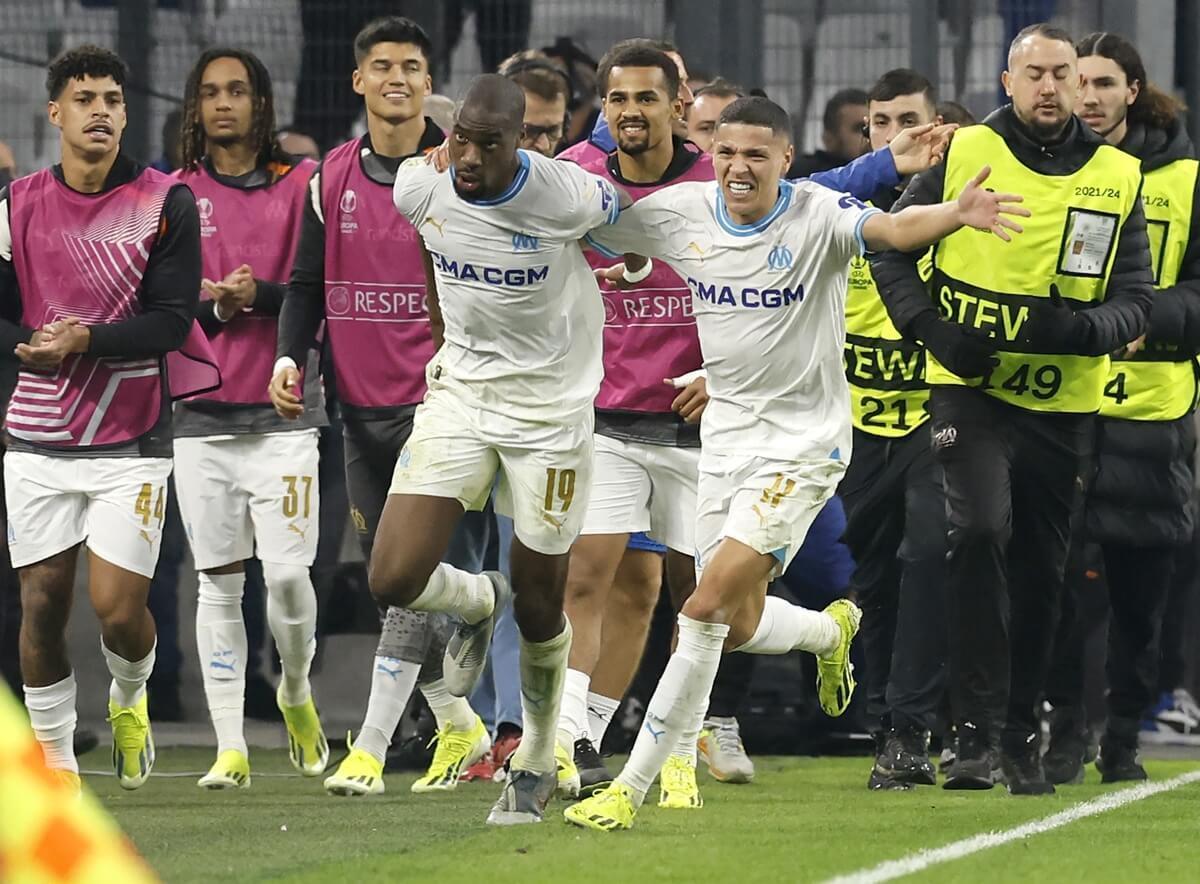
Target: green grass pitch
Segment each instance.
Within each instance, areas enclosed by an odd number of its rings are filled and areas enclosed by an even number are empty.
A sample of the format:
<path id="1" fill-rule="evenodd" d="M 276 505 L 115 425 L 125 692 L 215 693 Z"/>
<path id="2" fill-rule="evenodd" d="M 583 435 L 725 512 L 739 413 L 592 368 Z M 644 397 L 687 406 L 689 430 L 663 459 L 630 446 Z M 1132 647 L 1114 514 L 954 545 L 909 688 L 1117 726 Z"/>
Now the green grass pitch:
<path id="1" fill-rule="evenodd" d="M 140 791 L 124 793 L 110 775 L 84 778 L 158 873 L 168 882 L 264 881 L 311 882 L 434 881 L 438 884 L 553 881 L 602 882 L 704 881 L 769 882 L 820 881 L 985 832 L 1002 830 L 1058 812 L 1118 787 L 1102 787 L 1093 769 L 1082 786 L 1061 788 L 1055 797 L 1017 799 L 997 789 L 989 793 L 954 793 L 928 787 L 907 793 L 871 793 L 864 787 L 870 763 L 866 758 L 759 758 L 755 784 L 729 787 L 700 776 L 706 807 L 697 811 L 663 811 L 654 806 L 655 788 L 631 833 L 598 834 L 566 826 L 561 819 L 562 802 L 554 801 L 544 824 L 501 830 L 482 823 L 499 787 L 493 784 L 464 784 L 448 795 L 416 796 L 408 791 L 412 775 L 388 775 L 386 795 L 376 798 L 334 798 L 323 793 L 320 780 L 295 777 L 282 751 L 253 752 L 251 790 L 209 793 L 196 787 L 194 778 L 163 775 L 208 768 L 212 750 L 161 749 L 154 776 Z M 1126 882 L 1200 879 L 1200 784 L 1194 783 L 1043 834 L 936 866 L 912 877 L 921 881 Z M 1164 779 L 1195 768 L 1195 763 L 1161 761 L 1146 765 L 1154 779 Z M 81 760 L 84 769 L 106 769 L 108 753 L 100 749 Z"/>

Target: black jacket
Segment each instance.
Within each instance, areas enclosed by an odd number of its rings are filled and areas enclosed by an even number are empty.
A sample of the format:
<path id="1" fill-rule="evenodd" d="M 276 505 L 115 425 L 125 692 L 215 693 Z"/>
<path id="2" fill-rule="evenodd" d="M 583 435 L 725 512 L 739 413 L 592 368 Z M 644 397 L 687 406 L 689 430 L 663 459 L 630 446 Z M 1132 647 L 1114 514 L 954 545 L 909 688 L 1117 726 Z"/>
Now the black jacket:
<path id="1" fill-rule="evenodd" d="M 1139 196 L 1119 235 L 1104 302 L 1079 313 L 1088 321 L 1082 352 L 1098 356 L 1115 350 L 1138 338 L 1144 330 L 1153 295 L 1146 222 Z M 1016 117 L 1010 105 L 994 111 L 982 122 L 1002 136 L 1017 159 L 1027 167 L 1043 175 L 1067 175 L 1075 172 L 1089 161 L 1104 141 L 1074 116 L 1058 140 L 1048 143 L 1037 140 Z M 912 323 L 923 314 L 936 313 L 934 302 L 916 267 L 923 250 L 910 253 L 887 251 L 871 257 L 872 272 L 892 322 L 905 337 L 916 341 Z M 914 177 L 891 211 L 896 212 L 908 206 L 936 204 L 942 201 L 946 162 Z"/>
<path id="2" fill-rule="evenodd" d="M 1196 441 L 1192 414 L 1175 421 L 1133 421 L 1105 419 L 1098 422 L 1097 458 L 1087 506 L 1086 527 L 1088 536 L 1096 542 L 1144 547 L 1171 546 L 1191 542 L 1193 527 L 1191 500 L 1193 484 L 1192 456 Z M 1175 285 L 1155 292 L 1146 352 L 1170 349 L 1176 357 L 1194 352 L 1200 328 L 1200 200 L 1200 194 L 1193 194 L 1191 233 Z M 1193 146 L 1178 121 L 1169 129 L 1152 129 L 1133 124 L 1119 147 L 1140 158 L 1145 173 L 1180 159 L 1193 157 Z"/>
<path id="3" fill-rule="evenodd" d="M 1194 353 L 1200 344 L 1200 175 L 1192 195 L 1190 238 L 1185 249 L 1176 284 L 1156 291 L 1150 316 L 1148 347 L 1152 350 L 1157 343 L 1182 346 Z M 1148 173 L 1181 159 L 1195 158 L 1195 150 L 1181 122 L 1177 119 L 1169 129 L 1151 129 L 1139 124 L 1131 124 L 1119 148 L 1141 159 L 1143 173 Z"/>

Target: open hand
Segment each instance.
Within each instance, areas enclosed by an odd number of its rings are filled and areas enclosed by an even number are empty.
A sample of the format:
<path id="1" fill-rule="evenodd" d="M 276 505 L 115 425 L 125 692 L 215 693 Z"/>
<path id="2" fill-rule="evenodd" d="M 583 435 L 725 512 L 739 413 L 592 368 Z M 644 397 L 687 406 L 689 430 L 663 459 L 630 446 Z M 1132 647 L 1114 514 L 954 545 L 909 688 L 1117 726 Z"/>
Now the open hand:
<path id="1" fill-rule="evenodd" d="M 448 146 L 448 141 L 444 140 L 439 146 L 431 150 L 427 153 L 425 158 L 427 163 L 434 166 L 437 172 L 441 173 L 446 171 L 450 165 L 450 160 Z"/>
<path id="2" fill-rule="evenodd" d="M 897 171 L 904 176 L 915 174 L 926 170 L 940 163 L 944 157 L 952 134 L 958 126 L 952 123 L 944 124 L 930 123 L 905 129 L 898 133 L 889 145 Z"/>
<path id="3" fill-rule="evenodd" d="M 981 187 L 990 174 L 990 166 L 985 166 L 967 185 L 958 197 L 959 218 L 962 224 L 982 231 L 993 233 L 1006 242 L 1011 240 L 1008 230 L 1018 233 L 1024 232 L 1022 226 L 1006 216 L 1030 217 L 1032 213 L 1027 209 L 1016 204 L 1023 201 L 1023 197 L 1015 194 L 997 194 Z"/>

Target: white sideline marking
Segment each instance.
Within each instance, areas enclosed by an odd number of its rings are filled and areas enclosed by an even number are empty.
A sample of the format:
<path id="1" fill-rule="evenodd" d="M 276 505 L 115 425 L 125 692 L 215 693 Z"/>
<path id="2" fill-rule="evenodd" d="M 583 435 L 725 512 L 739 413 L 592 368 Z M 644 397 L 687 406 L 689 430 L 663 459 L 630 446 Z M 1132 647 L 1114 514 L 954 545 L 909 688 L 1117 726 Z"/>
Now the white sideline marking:
<path id="1" fill-rule="evenodd" d="M 1200 781 L 1200 769 L 1163 781 L 1151 782 L 1109 793 L 1074 806 L 1064 811 L 1004 831 L 983 833 L 936 848 L 922 850 L 899 859 L 886 861 L 870 868 L 829 879 L 823 884 L 878 884 L 918 872 L 935 865 L 959 859 L 984 850 L 1060 828 L 1082 819 L 1104 813 L 1128 804 L 1135 802 Z"/>

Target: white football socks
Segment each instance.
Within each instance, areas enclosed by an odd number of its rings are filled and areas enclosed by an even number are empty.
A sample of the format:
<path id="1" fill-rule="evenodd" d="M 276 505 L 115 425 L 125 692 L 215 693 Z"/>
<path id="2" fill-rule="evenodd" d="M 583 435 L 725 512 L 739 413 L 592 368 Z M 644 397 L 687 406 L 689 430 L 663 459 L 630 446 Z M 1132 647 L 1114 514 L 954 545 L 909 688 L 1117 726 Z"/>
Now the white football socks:
<path id="1" fill-rule="evenodd" d="M 290 707 L 302 705 L 311 697 L 309 674 L 316 647 L 317 602 L 308 567 L 263 561 L 263 575 L 267 590 L 267 621 L 279 653 L 282 675 L 280 686 L 280 696 L 284 704 Z"/>
<path id="2" fill-rule="evenodd" d="M 196 621 L 196 636 L 205 696 L 217 739 L 218 754 L 231 749 L 248 754 L 243 730 L 247 642 L 241 607 L 245 573 L 233 574 L 199 574 L 198 599 Z"/>
<path id="3" fill-rule="evenodd" d="M 36 738 L 42 749 L 47 766 L 52 769 L 67 770 L 78 773 L 79 768 L 73 749 L 73 738 L 77 721 L 76 708 L 77 687 L 73 673 L 60 681 L 50 685 L 39 687 L 23 686 L 25 703 Z"/>
<path id="4" fill-rule="evenodd" d="M 564 628 L 558 635 L 544 642 L 537 643 L 529 642 L 522 636 L 520 642 L 521 695 L 523 716 L 523 732 L 520 745 L 511 758 L 510 768 L 545 773 L 556 771 L 555 747 L 563 687 L 566 673 L 572 633 L 569 621 L 564 616 Z"/>
<path id="5" fill-rule="evenodd" d="M 590 675 L 580 671 L 568 668 L 565 673 L 558 727 L 557 741 L 570 752 L 574 744 L 581 736 L 590 736 L 588 720 L 588 703 Z"/>
<path id="6" fill-rule="evenodd" d="M 741 652 L 761 654 L 785 654 L 795 650 L 808 651 L 820 657 L 830 653 L 836 649 L 841 639 L 841 631 L 836 621 L 828 614 L 807 609 L 774 596 L 766 596 L 762 617 L 751 640 L 734 649 Z"/>
<path id="7" fill-rule="evenodd" d="M 136 661 L 129 661 L 109 649 L 101 639 L 101 648 L 112 678 L 110 686 L 110 699 L 119 707 L 132 707 L 144 696 L 146 683 L 153 670 L 155 659 L 156 642 L 145 657 Z"/>
<path id="8" fill-rule="evenodd" d="M 607 731 L 620 705 L 620 699 L 614 699 L 589 691 L 586 699 L 588 724 L 588 733 L 595 748 L 599 751 Z"/>
<path id="9" fill-rule="evenodd" d="M 681 737 L 705 711 L 729 628 L 727 624 L 696 621 L 680 613 L 677 648 L 672 655 L 651 699 L 628 762 L 617 779 L 630 790 L 635 806 L 639 806 L 666 759 L 679 744 Z"/>
<path id="10" fill-rule="evenodd" d="M 433 714 L 439 730 L 448 724 L 456 731 L 467 731 L 474 727 L 477 716 L 467 699 L 450 694 L 442 677 L 421 685 L 420 689 Z"/>
<path id="11" fill-rule="evenodd" d="M 380 762 L 385 762 L 386 753 L 416 683 L 421 665 L 386 656 L 375 655 L 368 705 L 362 726 L 354 742 L 354 747 L 363 750 Z"/>
<path id="12" fill-rule="evenodd" d="M 432 573 L 422 593 L 407 606 L 410 610 L 455 613 L 468 623 L 476 623 L 492 614 L 495 598 L 495 591 L 489 578 L 481 574 L 472 574 L 442 562 Z"/>

